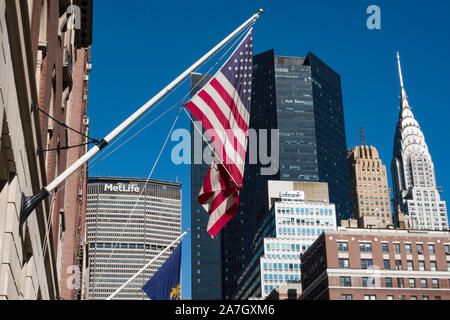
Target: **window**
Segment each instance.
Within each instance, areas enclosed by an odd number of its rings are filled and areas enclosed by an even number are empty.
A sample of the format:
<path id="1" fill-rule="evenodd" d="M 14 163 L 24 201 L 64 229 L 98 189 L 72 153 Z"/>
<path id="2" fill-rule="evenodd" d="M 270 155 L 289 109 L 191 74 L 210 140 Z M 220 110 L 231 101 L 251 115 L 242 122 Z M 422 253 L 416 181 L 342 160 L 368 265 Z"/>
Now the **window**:
<path id="1" fill-rule="evenodd" d="M 428 287 L 427 283 L 427 279 L 421 279 L 421 288 L 427 288 Z"/>
<path id="2" fill-rule="evenodd" d="M 367 277 L 363 277 L 362 280 L 362 286 L 364 287 L 368 287 L 368 278 Z"/>
<path id="3" fill-rule="evenodd" d="M 416 283 L 414 278 L 410 278 L 409 281 L 409 287 L 412 288 L 416 288 Z"/>
<path id="4" fill-rule="evenodd" d="M 352 295 L 351 295 L 343 294 L 345 295 L 341 295 L 341 300 L 352 300 Z"/>
<path id="5" fill-rule="evenodd" d="M 414 270 L 413 261 L 407 261 L 407 270 L 412 271 Z"/>
<path id="6" fill-rule="evenodd" d="M 423 261 L 419 261 L 419 270 L 421 271 L 425 271 L 425 262 Z"/>
<path id="7" fill-rule="evenodd" d="M 389 248 L 388 243 L 383 243 L 382 246 L 382 251 L 384 254 L 389 253 Z"/>
<path id="8" fill-rule="evenodd" d="M 373 264 L 373 260 L 371 259 L 361 259 L 361 267 L 362 269 L 366 269 L 370 268 Z"/>
<path id="9" fill-rule="evenodd" d="M 346 242 L 338 242 L 338 251 L 343 252 L 348 252 L 348 243 Z"/>
<path id="10" fill-rule="evenodd" d="M 395 243 L 394 246 L 394 250 L 396 254 L 399 254 L 401 252 L 400 249 L 400 245 L 399 243 Z"/>
<path id="11" fill-rule="evenodd" d="M 435 300 L 441 300 L 441 296 L 435 296 Z"/>
<path id="12" fill-rule="evenodd" d="M 390 295 L 388 295 L 387 298 L 387 300 L 394 300 L 394 296 Z"/>
<path id="13" fill-rule="evenodd" d="M 384 269 L 386 270 L 390 270 L 390 260 L 384 260 Z"/>
<path id="14" fill-rule="evenodd" d="M 340 277 L 340 286 L 343 287 L 351 287 L 351 277 Z"/>
<path id="15" fill-rule="evenodd" d="M 405 244 L 406 255 L 407 254 L 412 254 L 412 248 L 411 244 Z"/>
<path id="16" fill-rule="evenodd" d="M 374 278 L 364 277 L 362 279 L 362 283 L 363 287 L 375 287 L 375 280 Z"/>
<path id="17" fill-rule="evenodd" d="M 416 245 L 417 247 L 417 251 L 419 255 L 421 255 L 425 252 L 423 250 L 423 246 L 422 244 L 418 244 Z"/>
<path id="18" fill-rule="evenodd" d="M 424 300 L 430 300 L 429 297 L 430 296 L 425 296 L 424 294 L 423 299 Z"/>
<path id="19" fill-rule="evenodd" d="M 372 248 L 371 243 L 367 242 L 360 242 L 360 252 L 366 252 L 370 253 L 372 252 Z"/>
<path id="20" fill-rule="evenodd" d="M 404 288 L 404 279 L 402 278 L 398 278 L 397 280 L 398 288 Z"/>
<path id="21" fill-rule="evenodd" d="M 450 244 L 446 244 L 445 246 L 444 244 L 445 253 L 446 255 L 450 255 Z"/>
<path id="22" fill-rule="evenodd" d="M 395 263 L 396 270 L 402 270 L 402 261 L 400 260 L 396 260 Z"/>
<path id="23" fill-rule="evenodd" d="M 392 282 L 392 278 L 387 278 L 386 277 L 385 282 L 387 288 L 391 288 L 393 287 Z"/>
<path id="24" fill-rule="evenodd" d="M 432 287 L 435 288 L 439 288 L 439 283 L 438 279 L 432 279 Z"/>
<path id="25" fill-rule="evenodd" d="M 339 259 L 339 269 L 349 269 L 349 260 L 347 259 Z"/>
<path id="26" fill-rule="evenodd" d="M 364 300 L 376 300 L 376 295 L 365 295 L 364 298 Z"/>
<path id="27" fill-rule="evenodd" d="M 435 248 L 434 244 L 428 244 L 428 250 L 430 255 L 434 255 L 435 253 Z"/>
<path id="28" fill-rule="evenodd" d="M 412 295 L 411 298 L 411 300 L 417 300 L 417 296 Z"/>
<path id="29" fill-rule="evenodd" d="M 437 271 L 437 266 L 435 261 L 431 261 L 430 263 L 430 267 L 431 271 Z"/>

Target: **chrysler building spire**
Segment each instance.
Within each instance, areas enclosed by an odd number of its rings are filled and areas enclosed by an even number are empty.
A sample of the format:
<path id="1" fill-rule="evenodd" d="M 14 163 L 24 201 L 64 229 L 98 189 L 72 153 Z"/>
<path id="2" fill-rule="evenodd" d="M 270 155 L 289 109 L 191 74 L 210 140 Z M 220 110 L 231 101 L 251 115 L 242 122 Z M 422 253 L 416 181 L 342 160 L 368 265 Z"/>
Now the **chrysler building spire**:
<path id="1" fill-rule="evenodd" d="M 406 98 L 406 90 L 405 92 L 403 77 L 399 53 L 397 51 L 397 57 L 398 65 L 400 80 L 401 87 L 402 93 L 402 99 Z"/>
<path id="2" fill-rule="evenodd" d="M 394 207 L 398 225 L 404 222 L 407 229 L 448 230 L 448 222 L 446 205 L 445 201 L 440 201 L 440 195 L 436 186 L 435 171 L 430 152 L 421 129 L 417 120 L 415 119 L 409 104 L 404 85 L 403 76 L 399 54 L 397 53 L 398 68 L 400 77 L 401 95 L 401 108 L 394 141 L 394 145 L 392 167 L 392 173 L 394 197 Z M 405 221 L 399 221 L 404 215 Z"/>
<path id="3" fill-rule="evenodd" d="M 399 75 L 400 79 L 401 91 L 401 96 L 402 106 L 401 104 L 402 109 L 405 108 L 410 108 L 407 98 L 406 92 L 404 84 L 403 75 L 401 66 L 400 57 L 399 53 L 397 51 L 397 56 Z"/>

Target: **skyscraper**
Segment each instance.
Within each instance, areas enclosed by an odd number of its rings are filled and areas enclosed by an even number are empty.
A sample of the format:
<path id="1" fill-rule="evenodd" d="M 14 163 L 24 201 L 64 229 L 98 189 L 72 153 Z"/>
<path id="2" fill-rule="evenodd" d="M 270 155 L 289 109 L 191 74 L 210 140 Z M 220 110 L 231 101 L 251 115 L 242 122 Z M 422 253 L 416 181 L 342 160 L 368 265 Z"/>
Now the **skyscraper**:
<path id="1" fill-rule="evenodd" d="M 222 299 L 222 283 L 221 232 L 213 240 L 206 231 L 206 227 L 208 223 L 208 214 L 198 201 L 198 195 L 210 166 L 203 161 L 203 152 L 207 147 L 200 134 L 197 129 L 204 131 L 200 123 L 197 124 L 197 128 L 191 123 L 191 164 L 191 223 L 192 235 L 191 246 L 192 300 L 217 300 Z M 191 94 L 194 95 L 208 82 L 211 77 L 200 74 L 194 73 L 191 76 Z"/>
<path id="2" fill-rule="evenodd" d="M 348 160 L 350 175 L 350 186 L 353 209 L 353 217 L 358 220 L 358 223 L 361 228 L 366 228 L 371 227 L 375 228 L 379 227 L 384 228 L 392 224 L 392 218 L 390 198 L 390 190 L 388 184 L 386 166 L 383 164 L 375 147 L 363 145 L 365 146 L 358 146 L 348 151 Z"/>
<path id="3" fill-rule="evenodd" d="M 405 89 L 399 55 L 397 55 L 400 78 L 401 90 L 401 100 L 400 113 L 395 136 L 392 166 L 392 173 L 394 196 L 394 203 L 395 217 L 397 224 L 403 224 L 407 229 L 426 230 L 449 230 L 446 202 L 441 200 L 439 190 L 437 189 L 435 171 L 431 156 L 418 122 L 414 117 Z"/>
<path id="4" fill-rule="evenodd" d="M 253 242 L 252 258 L 246 265 L 238 280 L 238 288 L 232 298 L 240 300 L 245 300 L 251 298 L 266 298 L 273 290 L 286 285 L 292 285 L 297 288 L 297 292 L 301 294 L 300 281 L 300 255 L 307 250 L 322 232 L 336 230 L 335 206 L 329 203 L 328 183 L 315 182 L 283 181 L 268 181 L 268 199 L 264 199 L 271 208 L 265 215 L 261 215 Z"/>
<path id="5" fill-rule="evenodd" d="M 103 300 L 109 296 L 153 258 L 180 236 L 181 232 L 181 184 L 151 180 L 146 184 L 146 179 L 100 178 L 89 178 L 88 184 L 86 221 L 87 235 L 87 269 L 83 271 L 88 273 L 86 287 L 86 299 Z M 124 300 L 142 300 L 147 298 L 141 288 L 159 268 L 175 249 L 174 246 L 118 294 L 115 299 Z"/>
<path id="6" fill-rule="evenodd" d="M 319 235 L 326 231 L 333 231 L 336 229 L 335 206 L 325 200 L 314 202 L 305 199 L 305 192 L 296 190 L 280 192 L 280 200 L 275 203 L 273 209 L 275 213 L 276 225 L 276 236 L 272 238 L 264 238 L 264 256 L 260 259 L 261 277 L 261 289 L 262 297 L 265 298 L 276 288 L 282 285 L 294 283 L 301 283 L 301 265 L 300 261 L 301 253 L 305 251 L 312 245 Z M 325 199 L 329 196 L 326 193 Z"/>
<path id="7" fill-rule="evenodd" d="M 267 129 L 269 144 L 272 138 L 270 129 L 279 129 L 279 158 L 277 162 L 280 170 L 273 175 L 265 175 L 261 172 L 262 164 L 249 164 L 248 154 L 243 188 L 240 198 L 240 211 L 222 232 L 222 254 L 224 298 L 229 299 L 236 293 L 238 278 L 247 264 L 258 219 L 258 213 L 265 214 L 269 211 L 266 201 L 261 199 L 267 199 L 267 180 L 277 180 L 327 182 L 329 186 L 330 202 L 336 205 L 337 221 L 351 217 L 351 206 L 345 128 L 340 76 L 311 52 L 304 58 L 294 57 L 274 56 L 274 49 L 254 56 L 253 91 L 250 128 L 257 130 Z M 269 145 L 268 155 L 274 154 Z"/>

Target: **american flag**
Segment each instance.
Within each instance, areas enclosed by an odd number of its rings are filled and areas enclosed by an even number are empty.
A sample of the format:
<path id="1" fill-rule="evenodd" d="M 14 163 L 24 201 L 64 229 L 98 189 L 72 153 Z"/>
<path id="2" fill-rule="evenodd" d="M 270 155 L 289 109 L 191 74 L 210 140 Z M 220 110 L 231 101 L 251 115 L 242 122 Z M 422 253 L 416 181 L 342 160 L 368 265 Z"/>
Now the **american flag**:
<path id="1" fill-rule="evenodd" d="M 198 198 L 200 203 L 210 215 L 207 229 L 208 233 L 213 237 L 231 220 L 238 210 L 239 202 L 239 193 L 242 188 L 248 139 L 252 90 L 253 28 L 252 28 L 226 63 L 211 79 L 186 105 L 187 109 L 201 122 L 206 131 L 213 141 L 215 149 L 215 156 L 207 174 Z"/>

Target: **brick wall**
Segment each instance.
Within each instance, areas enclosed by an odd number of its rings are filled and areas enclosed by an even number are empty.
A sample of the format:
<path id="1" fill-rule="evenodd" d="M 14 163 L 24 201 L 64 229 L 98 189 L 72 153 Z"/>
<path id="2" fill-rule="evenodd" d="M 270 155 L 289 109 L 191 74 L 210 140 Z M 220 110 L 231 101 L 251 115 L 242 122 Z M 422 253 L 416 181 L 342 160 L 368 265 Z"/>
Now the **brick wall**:
<path id="1" fill-rule="evenodd" d="M 325 246 L 324 262 L 326 267 L 318 274 L 302 269 L 305 297 L 309 299 L 322 299 L 341 300 L 343 295 L 351 296 L 353 300 L 362 300 L 367 296 L 376 296 L 376 300 L 385 300 L 390 296 L 395 300 L 403 299 L 409 300 L 415 297 L 420 300 L 427 298 L 431 300 L 437 299 L 450 300 L 450 272 L 449 268 L 450 256 L 445 249 L 445 245 L 450 245 L 450 234 L 446 232 L 424 232 L 420 233 L 392 230 L 348 230 L 326 233 L 302 256 L 302 267 L 311 268 L 318 264 L 320 247 Z M 359 243 L 371 243 L 370 252 L 361 251 Z M 362 259 L 372 260 L 373 264 L 372 268 L 363 268 Z M 363 278 L 373 278 L 374 286 L 365 286 Z M 349 261 L 348 269 L 339 265 L 339 259 Z M 351 280 L 351 285 L 343 285 L 340 280 L 345 277 Z M 415 287 L 409 285 L 409 279 L 415 279 Z M 386 282 L 388 278 L 392 279 L 392 287 L 388 286 Z M 434 245 L 434 253 L 428 250 L 428 245 Z M 412 261 L 413 269 L 409 270 L 407 261 Z M 398 286 L 398 279 L 403 279 L 404 286 Z M 422 288 L 421 283 L 422 279 L 426 279 L 426 287 Z M 424 262 L 424 270 L 420 270 L 419 261 Z M 396 261 L 401 261 L 401 268 L 396 269 Z M 345 243 L 347 248 L 343 250 L 339 243 Z M 387 252 L 383 250 L 382 243 L 387 244 Z M 409 254 L 405 245 L 411 245 L 411 251 Z M 436 271 L 432 267 L 431 262 L 436 262 Z M 400 251 L 395 249 L 394 244 L 399 244 Z M 433 279 L 438 284 L 438 288 L 434 288 Z M 389 266 L 385 266 L 384 261 L 389 261 Z"/>
<path id="2" fill-rule="evenodd" d="M 86 182 L 84 175 L 84 171 L 86 167 L 77 170 L 66 185 L 65 189 L 66 193 L 65 204 L 65 229 L 63 245 L 63 255 L 61 285 L 61 295 L 64 300 L 74 300 L 76 292 L 75 288 L 70 286 L 75 281 L 72 273 L 73 269 L 67 269 L 77 265 L 77 257 L 81 232 L 81 221 L 83 197 L 78 194 L 80 190 L 84 195 L 84 186 Z M 74 84 L 71 97 L 70 126 L 80 132 L 85 132 L 85 127 L 82 119 L 86 116 L 87 102 L 83 101 L 83 97 L 87 92 L 87 82 L 84 81 L 84 75 L 89 74 L 86 70 L 86 64 L 90 61 L 88 49 L 83 48 L 77 50 L 77 59 L 74 66 Z M 67 167 L 76 162 L 85 152 L 85 147 L 81 147 L 68 150 Z M 69 145 L 79 145 L 85 142 L 85 138 L 75 133 L 69 133 Z"/>

